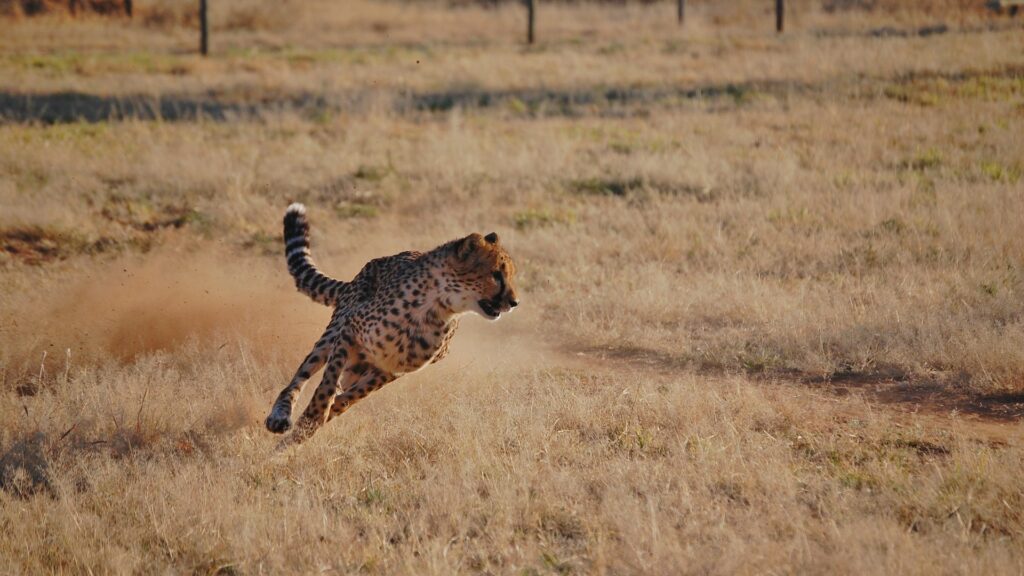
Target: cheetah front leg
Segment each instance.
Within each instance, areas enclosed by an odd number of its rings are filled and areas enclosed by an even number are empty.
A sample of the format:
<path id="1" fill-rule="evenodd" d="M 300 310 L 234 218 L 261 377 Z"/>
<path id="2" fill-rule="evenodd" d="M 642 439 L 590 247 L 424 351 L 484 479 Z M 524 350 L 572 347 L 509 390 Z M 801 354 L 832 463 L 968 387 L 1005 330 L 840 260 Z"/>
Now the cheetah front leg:
<path id="1" fill-rule="evenodd" d="M 329 360 L 321 382 L 314 393 L 307 407 L 297 422 L 292 435 L 281 443 L 280 447 L 300 443 L 312 436 L 325 422 L 328 410 L 337 392 L 339 380 L 349 356 L 349 351 L 345 348 L 338 348 L 333 354 Z"/>
<path id="2" fill-rule="evenodd" d="M 351 372 L 358 376 L 352 385 L 345 388 L 343 392 L 336 397 L 332 405 L 327 419 L 328 421 L 341 414 L 357 402 L 369 394 L 396 379 L 395 375 L 369 364 L 360 364 L 352 367 Z"/>
<path id="3" fill-rule="evenodd" d="M 280 434 L 286 432 L 292 425 L 291 416 L 294 399 L 300 394 L 306 382 L 318 371 L 322 368 L 332 353 L 331 335 L 329 331 L 316 343 L 296 372 L 291 381 L 279 394 L 265 422 L 266 428 L 271 432 Z"/>

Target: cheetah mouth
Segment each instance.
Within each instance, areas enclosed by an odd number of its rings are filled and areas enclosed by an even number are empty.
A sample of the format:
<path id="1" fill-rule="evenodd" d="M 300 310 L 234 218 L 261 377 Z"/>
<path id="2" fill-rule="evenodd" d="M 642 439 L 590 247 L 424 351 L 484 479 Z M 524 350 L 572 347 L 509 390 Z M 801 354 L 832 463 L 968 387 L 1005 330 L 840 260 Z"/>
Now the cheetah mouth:
<path id="1" fill-rule="evenodd" d="M 479 300 L 478 304 L 480 308 L 488 318 L 497 319 L 500 315 L 500 310 L 490 302 L 486 300 Z"/>

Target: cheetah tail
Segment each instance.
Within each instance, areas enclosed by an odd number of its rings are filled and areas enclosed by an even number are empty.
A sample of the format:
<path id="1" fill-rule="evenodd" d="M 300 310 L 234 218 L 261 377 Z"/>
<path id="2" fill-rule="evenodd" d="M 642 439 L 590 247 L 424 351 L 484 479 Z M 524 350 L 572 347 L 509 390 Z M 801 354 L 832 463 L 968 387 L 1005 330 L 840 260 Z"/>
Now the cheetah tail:
<path id="1" fill-rule="evenodd" d="M 295 280 L 297 289 L 319 303 L 326 305 L 333 305 L 337 295 L 345 283 L 327 276 L 321 272 L 311 258 L 309 235 L 309 227 L 304 204 L 293 203 L 287 209 L 284 219 L 284 232 L 285 254 L 289 271 Z"/>

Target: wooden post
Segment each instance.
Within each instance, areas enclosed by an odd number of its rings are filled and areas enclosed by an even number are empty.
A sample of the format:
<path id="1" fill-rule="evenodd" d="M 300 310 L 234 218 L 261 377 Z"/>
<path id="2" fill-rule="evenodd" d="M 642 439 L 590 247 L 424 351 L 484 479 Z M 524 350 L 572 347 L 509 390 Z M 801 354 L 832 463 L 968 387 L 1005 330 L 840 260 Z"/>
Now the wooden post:
<path id="1" fill-rule="evenodd" d="M 677 0 L 677 15 L 678 23 L 681 25 L 685 22 L 685 0 Z"/>
<path id="2" fill-rule="evenodd" d="M 784 0 L 776 0 L 776 29 L 777 33 L 782 33 L 784 29 Z"/>
<path id="3" fill-rule="evenodd" d="M 528 44 L 533 44 L 535 40 L 535 6 L 536 0 L 526 0 L 528 16 L 527 38 Z"/>
<path id="4" fill-rule="evenodd" d="M 124 6 L 125 14 L 129 17 L 127 18 L 132 18 L 133 12 L 133 4 L 132 0 L 124 0 Z"/>
<path id="5" fill-rule="evenodd" d="M 207 4 L 207 0 L 200 0 L 199 7 L 200 29 L 200 53 L 205 57 L 208 53 L 208 27 Z"/>

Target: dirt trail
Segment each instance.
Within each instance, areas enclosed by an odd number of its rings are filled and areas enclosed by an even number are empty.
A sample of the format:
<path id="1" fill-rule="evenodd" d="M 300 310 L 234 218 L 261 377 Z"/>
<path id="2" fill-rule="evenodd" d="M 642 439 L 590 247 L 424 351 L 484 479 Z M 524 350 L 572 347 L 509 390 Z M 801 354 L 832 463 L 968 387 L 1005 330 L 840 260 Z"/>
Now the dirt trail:
<path id="1" fill-rule="evenodd" d="M 767 385 L 798 386 L 821 394 L 824 400 L 833 401 L 850 396 L 862 397 L 873 408 L 883 410 L 895 420 L 897 426 L 920 426 L 940 430 L 955 431 L 969 438 L 998 446 L 1024 446 L 1024 394 L 997 394 L 987 395 L 971 394 L 954 383 L 920 379 L 901 374 L 844 374 L 828 379 L 801 374 L 750 375 L 751 382 Z M 599 365 L 611 370 L 626 370 L 660 376 L 670 376 L 695 371 L 678 360 L 648 350 L 563 350 L 564 361 L 577 365 Z M 844 408 L 851 417 L 857 417 L 855 404 Z M 709 377 L 722 376 L 721 372 L 705 372 Z"/>

